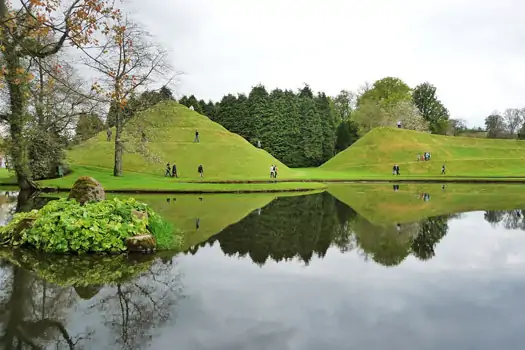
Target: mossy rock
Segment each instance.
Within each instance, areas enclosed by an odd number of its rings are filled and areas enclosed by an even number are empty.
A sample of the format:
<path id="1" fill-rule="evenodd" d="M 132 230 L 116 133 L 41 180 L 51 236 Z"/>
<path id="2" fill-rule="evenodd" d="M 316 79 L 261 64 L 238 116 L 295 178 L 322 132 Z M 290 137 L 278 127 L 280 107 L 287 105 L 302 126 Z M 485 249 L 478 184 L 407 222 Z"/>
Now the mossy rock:
<path id="1" fill-rule="evenodd" d="M 86 176 L 82 176 L 77 179 L 72 188 L 69 194 L 68 199 L 73 199 L 83 205 L 88 202 L 99 202 L 105 200 L 106 198 L 105 192 L 101 184 L 95 179 L 91 177 Z"/>
<path id="2" fill-rule="evenodd" d="M 145 253 L 154 252 L 156 249 L 156 240 L 154 236 L 149 234 L 143 234 L 145 235 L 134 236 L 126 239 L 126 246 L 128 251 L 133 252 L 141 252 Z"/>

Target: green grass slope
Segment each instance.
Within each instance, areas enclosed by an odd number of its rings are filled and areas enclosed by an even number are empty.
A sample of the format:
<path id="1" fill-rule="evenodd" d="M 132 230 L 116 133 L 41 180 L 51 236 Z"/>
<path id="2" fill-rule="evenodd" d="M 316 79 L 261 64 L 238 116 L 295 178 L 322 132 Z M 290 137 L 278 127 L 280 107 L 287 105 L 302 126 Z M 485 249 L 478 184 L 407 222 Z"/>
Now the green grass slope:
<path id="1" fill-rule="evenodd" d="M 441 172 L 441 167 L 444 163 L 447 168 L 447 176 L 525 176 L 525 142 L 517 140 L 486 139 L 463 137 L 450 137 L 394 128 L 375 128 L 350 147 L 321 166 L 320 170 L 327 171 L 350 172 L 355 175 L 368 176 L 375 175 L 380 176 L 391 175 L 393 163 L 400 164 L 401 176 L 439 176 Z M 417 161 L 417 155 L 429 151 L 432 156 L 430 161 Z"/>
<path id="2" fill-rule="evenodd" d="M 136 117 L 143 118 L 150 127 L 146 133 L 148 140 L 148 152 L 154 157 L 145 157 L 137 153 L 124 153 L 124 172 L 146 173 L 160 176 L 164 175 L 166 163 L 176 163 L 181 180 L 194 180 L 198 178 L 197 168 L 200 163 L 204 166 L 204 179 L 267 179 L 269 175 L 269 169 L 272 164 L 278 165 L 279 175 L 290 176 L 292 171 L 265 151 L 255 147 L 239 135 L 230 132 L 210 119 L 174 102 L 163 102 Z M 104 131 L 93 138 L 77 146 L 68 152 L 68 161 L 73 167 L 113 169 L 114 153 L 114 143 L 106 141 L 106 132 Z M 196 129 L 199 131 L 200 143 L 193 143 Z"/>

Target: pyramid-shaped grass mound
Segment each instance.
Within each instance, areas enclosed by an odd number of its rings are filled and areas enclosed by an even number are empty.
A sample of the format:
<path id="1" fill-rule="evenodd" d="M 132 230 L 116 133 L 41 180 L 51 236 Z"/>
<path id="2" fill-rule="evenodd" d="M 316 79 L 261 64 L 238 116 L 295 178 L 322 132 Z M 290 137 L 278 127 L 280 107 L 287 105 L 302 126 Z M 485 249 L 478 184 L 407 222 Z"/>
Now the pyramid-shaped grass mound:
<path id="1" fill-rule="evenodd" d="M 176 164 L 180 179 L 196 179 L 200 176 L 197 171 L 199 164 L 203 165 L 205 179 L 233 180 L 268 179 L 271 165 L 277 165 L 280 176 L 289 176 L 292 171 L 264 150 L 255 147 L 239 135 L 230 132 L 208 118 L 174 102 L 162 102 L 134 118 L 140 118 L 146 134 L 147 141 L 145 151 L 136 152 L 140 145 L 140 141 L 129 141 L 124 145 L 130 152 L 124 152 L 123 163 L 124 173 L 136 172 L 164 176 L 166 163 Z M 114 142 L 107 142 L 106 130 L 93 138 L 75 147 L 68 152 L 68 161 L 73 166 L 113 169 L 114 161 Z M 200 143 L 194 142 L 196 129 L 199 131 Z M 124 134 L 123 140 L 137 139 Z M 137 134 L 135 126 L 133 134 Z"/>
<path id="2" fill-rule="evenodd" d="M 337 171 L 346 171 L 363 175 L 387 175 L 391 174 L 393 163 L 400 165 L 401 175 L 425 176 L 423 175 L 440 176 L 442 164 L 446 165 L 447 175 L 454 176 L 525 176 L 525 141 L 515 140 L 489 139 L 445 136 L 394 128 L 377 128 L 372 130 L 350 147 L 337 155 L 321 166 L 322 170 Z M 418 161 L 417 156 L 429 151 L 431 155 L 431 161 Z"/>

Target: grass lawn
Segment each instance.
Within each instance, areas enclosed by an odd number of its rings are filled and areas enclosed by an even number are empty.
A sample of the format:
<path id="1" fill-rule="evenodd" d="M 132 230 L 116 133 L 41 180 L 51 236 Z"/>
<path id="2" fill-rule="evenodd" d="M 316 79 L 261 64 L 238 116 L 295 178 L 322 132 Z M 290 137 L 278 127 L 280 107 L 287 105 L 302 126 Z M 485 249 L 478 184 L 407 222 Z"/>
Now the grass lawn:
<path id="1" fill-rule="evenodd" d="M 427 217 L 481 210 L 509 210 L 517 208 L 525 208 L 525 186 L 516 184 L 481 185 L 447 184 L 444 190 L 437 184 L 400 184 L 397 192 L 393 190 L 393 186 L 385 184 L 330 184 L 328 189 L 329 193 L 348 205 L 372 223 L 380 225 L 391 225 L 397 223 L 405 223 L 417 221 Z M 424 202 L 422 194 L 430 193 L 430 200 Z"/>
<path id="2" fill-rule="evenodd" d="M 163 176 L 137 173 L 126 172 L 123 177 L 114 177 L 111 170 L 102 168 L 79 167 L 75 167 L 73 173 L 63 178 L 41 181 L 40 184 L 44 186 L 59 189 L 70 189 L 79 176 L 91 176 L 98 180 L 103 186 L 106 191 L 121 192 L 155 192 L 210 193 L 245 192 L 271 192 L 309 190 L 318 190 L 326 188 L 326 184 L 311 182 L 297 182 L 234 184 L 212 183 L 188 183 L 181 179 L 167 178 Z"/>

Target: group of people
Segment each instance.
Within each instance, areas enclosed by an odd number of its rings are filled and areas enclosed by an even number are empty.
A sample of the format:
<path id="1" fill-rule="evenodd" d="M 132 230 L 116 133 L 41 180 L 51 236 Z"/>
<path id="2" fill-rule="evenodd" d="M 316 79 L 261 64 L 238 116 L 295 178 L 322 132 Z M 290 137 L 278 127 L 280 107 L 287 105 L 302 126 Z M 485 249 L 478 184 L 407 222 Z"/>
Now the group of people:
<path id="1" fill-rule="evenodd" d="M 176 164 L 173 164 L 171 167 L 169 162 L 168 164 L 167 162 L 165 176 L 168 177 L 174 177 L 178 178 L 178 174 Z M 203 166 L 201 163 L 198 167 L 198 172 L 201 178 L 203 178 L 203 172 L 204 174 Z"/>
<path id="2" fill-rule="evenodd" d="M 399 165 L 395 164 L 394 163 L 393 170 L 393 175 L 400 175 L 400 169 Z"/>
<path id="3" fill-rule="evenodd" d="M 277 166 L 275 165 L 271 165 L 270 170 L 270 178 L 277 178 L 277 174 L 278 174 L 277 170 Z"/>
<path id="4" fill-rule="evenodd" d="M 176 164 L 170 165 L 170 163 L 167 163 L 166 167 L 165 176 L 168 177 L 173 177 L 178 178 L 179 176 L 177 169 Z M 204 174 L 203 166 L 204 165 L 200 164 L 197 169 L 200 177 L 203 178 Z M 194 142 L 196 143 L 200 143 L 199 132 L 198 130 L 195 131 L 195 135 Z M 110 136 L 108 132 L 108 140 Z"/>
<path id="5" fill-rule="evenodd" d="M 424 152 L 423 156 L 418 154 L 417 159 L 418 161 L 422 160 L 420 161 L 429 161 L 431 159 L 431 155 L 430 152 Z"/>

